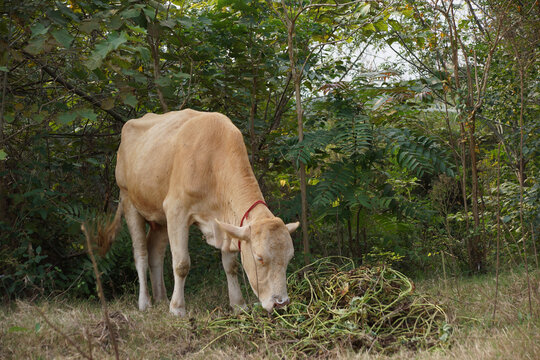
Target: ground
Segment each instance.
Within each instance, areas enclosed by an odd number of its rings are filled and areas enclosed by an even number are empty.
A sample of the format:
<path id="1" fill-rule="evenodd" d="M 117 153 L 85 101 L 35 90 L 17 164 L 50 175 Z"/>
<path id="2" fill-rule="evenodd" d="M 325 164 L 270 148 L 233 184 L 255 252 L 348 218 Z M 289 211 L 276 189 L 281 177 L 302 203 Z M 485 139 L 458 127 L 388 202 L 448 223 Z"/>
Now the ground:
<path id="1" fill-rule="evenodd" d="M 448 311 L 454 330 L 450 347 L 414 352 L 405 349 L 393 354 L 380 354 L 336 348 L 319 356 L 323 358 L 354 359 L 480 359 L 540 359 L 540 271 L 531 273 L 531 293 L 532 317 L 529 312 L 529 295 L 525 273 L 521 271 L 505 271 L 500 278 L 497 312 L 493 318 L 495 279 L 493 275 L 453 278 L 445 281 L 440 278 L 416 280 L 417 291 L 428 293 L 442 302 Z M 239 359 L 282 358 L 287 344 L 268 341 L 255 342 L 225 334 L 217 334 L 204 328 L 208 320 L 227 313 L 226 286 L 209 288 L 187 297 L 188 313 L 187 318 L 176 318 L 169 314 L 167 304 L 160 304 L 144 312 L 137 311 L 135 294 L 108 302 L 111 322 L 119 329 L 118 347 L 121 359 Z M 75 300 L 63 298 L 51 298 L 37 302 L 21 301 L 0 307 L 0 359 L 78 359 L 91 352 L 94 359 L 114 359 L 114 353 L 104 326 L 100 303 L 96 300 Z M 78 346 L 78 350 L 66 340 L 67 336 Z M 285 352 L 287 358 L 303 356 Z"/>

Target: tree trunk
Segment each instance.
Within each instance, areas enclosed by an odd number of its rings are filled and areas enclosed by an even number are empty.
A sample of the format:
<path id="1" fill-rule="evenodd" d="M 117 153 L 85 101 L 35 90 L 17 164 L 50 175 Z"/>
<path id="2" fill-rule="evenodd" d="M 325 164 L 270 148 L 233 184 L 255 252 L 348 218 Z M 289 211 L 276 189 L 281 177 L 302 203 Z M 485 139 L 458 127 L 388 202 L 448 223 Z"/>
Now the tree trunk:
<path id="1" fill-rule="evenodd" d="M 471 198 L 474 226 L 473 231 L 474 233 L 471 239 L 471 249 L 470 258 L 472 270 L 476 272 L 483 270 L 484 258 L 484 253 L 482 243 L 482 238 L 479 232 L 480 227 L 478 203 L 478 178 L 476 152 L 475 127 L 475 116 L 474 111 L 469 118 L 469 123 L 467 124 L 469 136 L 469 147 L 471 166 Z"/>
<path id="2" fill-rule="evenodd" d="M 520 89 L 520 114 L 519 118 L 520 134 L 520 162 L 519 173 L 520 203 L 519 211 L 522 242 L 524 257 L 524 263 L 526 271 L 528 290 L 528 294 L 529 312 L 532 318 L 533 313 L 532 309 L 531 288 L 530 278 L 528 266 L 527 251 L 526 243 L 527 233 L 523 218 L 524 200 L 524 185 L 525 175 L 523 150 L 524 144 L 524 110 L 525 106 L 524 101 L 524 86 L 525 88 L 524 79 L 525 67 L 520 60 L 519 62 L 520 68 L 519 67 Z M 519 55 L 515 56 L 519 59 Z"/>
<path id="3" fill-rule="evenodd" d="M 251 153 L 251 162 L 253 166 L 257 161 L 257 143 L 255 131 L 255 120 L 257 109 L 256 92 L 257 84 L 256 80 L 257 80 L 255 73 L 254 75 L 252 85 L 251 100 L 251 104 L 249 122 L 249 130 Z M 252 70 L 255 71 L 255 69 Z"/>
<path id="4" fill-rule="evenodd" d="M 367 234 L 367 230 L 366 226 L 363 226 L 362 229 L 363 247 L 363 255 L 367 255 L 368 253 L 368 249 Z M 363 258 L 361 256 L 359 263 L 360 264 L 364 263 L 363 262 Z"/>
<path id="5" fill-rule="evenodd" d="M 337 210 L 336 213 L 336 233 L 338 241 L 338 255 L 341 256 L 342 256 L 343 241 L 343 237 L 341 232 L 340 229 L 340 225 L 339 214 Z"/>
<path id="6" fill-rule="evenodd" d="M 460 123 L 461 135 L 461 155 L 462 177 L 461 182 L 463 204 L 465 216 L 466 232 L 466 243 L 469 262 L 469 266 L 470 266 L 472 270 L 472 261 L 471 263 L 472 255 L 472 241 L 470 237 L 469 217 L 468 212 L 467 187 L 467 173 L 466 150 L 466 145 L 465 147 L 466 137 L 465 128 L 463 123 Z"/>
<path id="7" fill-rule="evenodd" d="M 501 143 L 500 140 L 498 145 L 497 160 L 497 188 L 496 207 L 497 211 L 496 215 L 497 231 L 496 256 L 496 280 L 494 300 L 494 304 L 492 317 L 495 321 L 495 317 L 497 308 L 497 302 L 499 286 L 499 279 L 500 257 L 500 234 L 501 236 L 500 218 L 500 161 Z"/>
<path id="8" fill-rule="evenodd" d="M 157 82 L 160 77 L 160 65 L 159 44 L 160 44 L 158 28 L 156 24 L 150 23 L 148 26 L 148 42 L 151 49 L 153 60 L 153 67 L 154 83 L 159 100 L 163 111 L 168 112 L 169 111 L 168 106 L 166 102 L 162 92 Z M 147 16 L 147 21 L 150 22 L 150 20 Z"/>
<path id="9" fill-rule="evenodd" d="M 294 54 L 293 41 L 295 29 L 295 23 L 286 15 L 287 26 L 288 30 L 288 51 L 290 63 L 290 67 L 295 88 L 296 111 L 297 115 L 298 131 L 299 144 L 303 141 L 303 113 L 300 90 L 301 76 L 297 68 Z M 310 248 L 308 232 L 307 209 L 307 185 L 305 164 L 300 161 L 299 169 L 301 200 L 301 215 L 302 237 L 304 256 L 304 261 L 306 265 L 310 263 Z"/>
<path id="10" fill-rule="evenodd" d="M 307 208 L 307 189 L 306 172 L 304 163 L 300 162 L 300 167 L 299 171 L 300 175 L 301 205 L 302 209 L 301 220 L 302 230 L 302 234 L 304 253 L 304 261 L 306 265 L 309 264 L 310 245 L 309 242 L 308 231 Z M 300 113 L 298 120 L 299 134 L 302 128 L 302 116 Z M 300 143 L 303 139 L 303 135 L 301 140 L 300 135 L 299 138 Z M 299 98 L 299 90 L 297 96 Z M 298 104 L 297 107 L 298 110 Z"/>
<path id="11" fill-rule="evenodd" d="M 5 151 L 6 147 L 4 141 L 4 116 L 6 100 L 6 92 L 8 76 L 8 72 L 2 72 L 1 94 L 0 115 L 0 150 Z M 5 185 L 5 178 L 1 175 L 5 170 L 5 160 L 0 160 L 0 221 L 6 221 L 8 212 L 7 192 L 7 188 Z M 9 46 L 11 35 L 11 18 L 9 28 L 7 46 Z M 6 63 L 6 67 L 10 66 L 9 65 L 9 55 L 8 55 Z M 9 48 L 5 53 L 9 54 Z"/>
<path id="12" fill-rule="evenodd" d="M 362 257 L 362 247 L 360 243 L 360 208 L 359 208 L 356 215 L 356 243 L 357 249 L 356 253 L 359 258 L 361 259 Z"/>
<path id="13" fill-rule="evenodd" d="M 349 246 L 349 250 L 351 258 L 354 257 L 354 248 L 353 244 L 354 244 L 352 233 L 352 228 L 351 221 L 349 218 L 347 221 L 348 238 Z"/>

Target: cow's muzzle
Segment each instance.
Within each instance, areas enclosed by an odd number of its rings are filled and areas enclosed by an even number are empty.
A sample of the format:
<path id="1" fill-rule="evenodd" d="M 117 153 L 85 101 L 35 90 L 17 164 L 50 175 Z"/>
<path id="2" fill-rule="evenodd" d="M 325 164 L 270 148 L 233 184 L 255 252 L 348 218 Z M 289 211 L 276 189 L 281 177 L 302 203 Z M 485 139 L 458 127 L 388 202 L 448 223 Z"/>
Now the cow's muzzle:
<path id="1" fill-rule="evenodd" d="M 274 307 L 276 308 L 280 308 L 285 306 L 289 304 L 290 303 L 290 299 L 286 296 L 285 297 L 277 296 L 273 296 L 274 303 Z"/>

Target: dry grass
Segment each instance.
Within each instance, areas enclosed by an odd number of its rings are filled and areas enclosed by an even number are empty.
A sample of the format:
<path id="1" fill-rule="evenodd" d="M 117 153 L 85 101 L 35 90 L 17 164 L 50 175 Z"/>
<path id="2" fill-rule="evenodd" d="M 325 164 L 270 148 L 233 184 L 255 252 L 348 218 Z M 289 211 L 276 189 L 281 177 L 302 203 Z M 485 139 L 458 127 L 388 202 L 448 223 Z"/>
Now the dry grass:
<path id="1" fill-rule="evenodd" d="M 501 276 L 499 302 L 496 320 L 492 320 L 494 285 L 494 276 L 487 276 L 449 280 L 446 284 L 441 280 L 425 280 L 416 283 L 420 291 L 429 293 L 442 301 L 450 311 L 455 330 L 451 347 L 447 348 L 413 353 L 406 350 L 388 356 L 363 352 L 355 353 L 346 349 L 335 349 L 323 356 L 327 358 L 358 359 L 401 359 L 405 358 L 424 359 L 540 359 L 540 273 L 532 273 L 533 295 L 533 316 L 529 318 L 526 280 L 524 273 L 506 273 Z M 224 313 L 221 308 L 213 308 L 219 302 L 225 307 L 227 301 L 224 288 L 206 291 L 204 295 L 192 297 L 188 300 L 189 316 L 181 320 L 169 315 L 167 304 L 160 304 L 145 312 L 136 311 L 136 296 L 120 299 L 109 303 L 110 320 L 117 331 L 120 354 L 122 359 L 238 359 L 279 358 L 287 344 L 269 340 L 255 344 L 222 334 L 213 333 L 204 327 L 208 320 Z M 91 351 L 93 359 L 113 359 L 114 355 L 102 317 L 100 306 L 97 301 L 46 301 L 39 303 L 19 302 L 11 306 L 0 308 L 0 359 L 77 359 L 83 357 L 62 336 L 45 323 L 34 307 L 39 306 L 51 322 L 74 340 L 88 355 Z M 217 336 L 222 336 L 208 346 Z"/>

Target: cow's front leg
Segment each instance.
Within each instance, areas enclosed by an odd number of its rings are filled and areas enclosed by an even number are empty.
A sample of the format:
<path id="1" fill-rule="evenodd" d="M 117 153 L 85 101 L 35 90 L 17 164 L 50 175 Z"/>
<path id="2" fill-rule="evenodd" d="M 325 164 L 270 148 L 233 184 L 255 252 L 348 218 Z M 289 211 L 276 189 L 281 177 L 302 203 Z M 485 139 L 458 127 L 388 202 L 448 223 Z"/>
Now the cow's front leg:
<path id="1" fill-rule="evenodd" d="M 124 209 L 124 214 L 132 240 L 134 259 L 139 281 L 139 293 L 138 306 L 140 310 L 144 310 L 151 306 L 151 301 L 147 285 L 148 255 L 145 228 L 145 220 L 138 212 L 134 206 L 125 197 L 122 202 Z"/>
<path id="2" fill-rule="evenodd" d="M 188 218 L 180 212 L 170 208 L 166 213 L 167 217 L 167 226 L 170 245 L 172 256 L 172 263 L 174 275 L 174 288 L 170 304 L 170 312 L 176 315 L 185 316 L 186 312 L 185 306 L 184 291 L 185 280 L 188 274 L 190 267 L 190 259 L 188 251 L 188 241 L 189 227 L 185 220 Z"/>
<path id="3" fill-rule="evenodd" d="M 237 275 L 238 271 L 238 263 L 236 259 L 236 253 L 222 251 L 222 261 L 224 269 L 226 274 L 228 286 L 228 291 L 230 302 L 231 307 L 236 311 L 246 307 L 246 305 L 242 295 Z"/>

